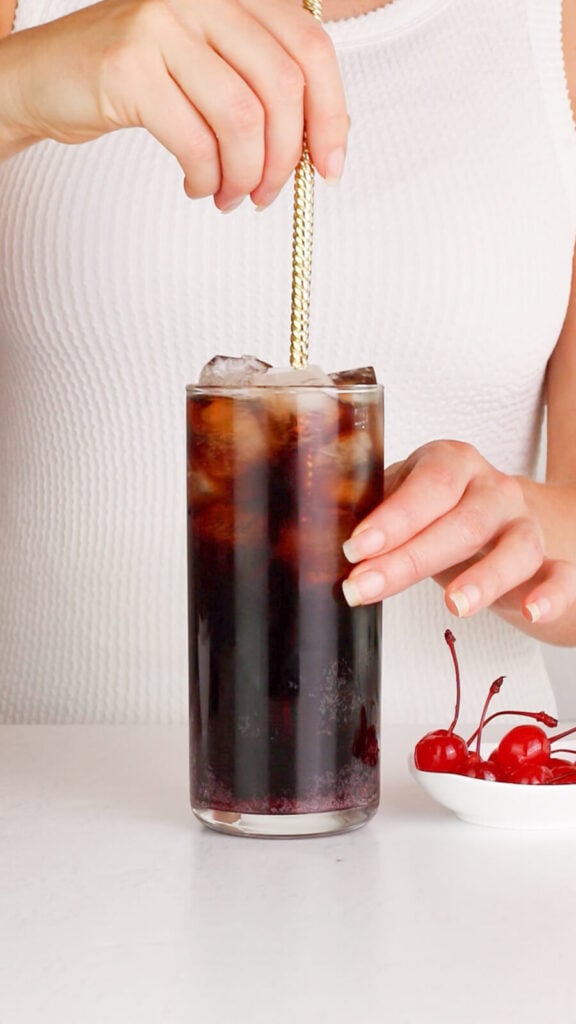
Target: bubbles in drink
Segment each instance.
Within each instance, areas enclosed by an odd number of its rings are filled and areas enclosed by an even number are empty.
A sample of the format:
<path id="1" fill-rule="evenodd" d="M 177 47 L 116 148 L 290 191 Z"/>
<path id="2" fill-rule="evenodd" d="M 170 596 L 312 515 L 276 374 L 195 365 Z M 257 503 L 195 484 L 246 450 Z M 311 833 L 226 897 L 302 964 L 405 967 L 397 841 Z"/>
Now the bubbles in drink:
<path id="1" fill-rule="evenodd" d="M 343 659 L 332 664 L 327 671 L 319 689 L 319 706 L 321 714 L 321 731 L 328 735 L 332 735 L 343 724 L 349 725 L 355 721 L 362 705 L 362 697 L 353 674 L 348 663 Z"/>

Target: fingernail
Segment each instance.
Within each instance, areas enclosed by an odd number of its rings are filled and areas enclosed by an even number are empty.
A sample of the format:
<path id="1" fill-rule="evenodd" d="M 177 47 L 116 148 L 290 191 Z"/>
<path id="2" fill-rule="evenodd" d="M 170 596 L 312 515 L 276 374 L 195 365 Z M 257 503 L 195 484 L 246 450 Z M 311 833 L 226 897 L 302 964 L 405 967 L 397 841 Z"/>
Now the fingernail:
<path id="1" fill-rule="evenodd" d="M 456 610 L 458 617 L 462 618 L 470 614 L 479 603 L 481 598 L 480 590 L 474 585 L 465 584 L 460 589 L 450 592 L 447 596 L 448 600 L 453 604 Z"/>
<path id="2" fill-rule="evenodd" d="M 220 208 L 220 212 L 225 213 L 225 214 L 230 213 L 236 209 L 244 202 L 245 196 L 235 199 L 225 206 Z"/>
<path id="3" fill-rule="evenodd" d="M 382 551 L 385 545 L 385 537 L 382 531 L 374 528 L 367 528 L 349 539 L 343 545 L 343 550 L 346 557 L 352 564 L 360 561 L 364 558 L 374 555 Z"/>
<path id="4" fill-rule="evenodd" d="M 533 623 L 537 622 L 540 618 L 550 612 L 552 606 L 550 601 L 546 598 L 541 598 L 537 601 L 528 603 L 525 607 L 526 612 L 531 622 Z"/>
<path id="5" fill-rule="evenodd" d="M 268 208 L 275 200 L 279 194 L 279 190 L 275 191 L 275 192 L 265 195 L 258 203 L 255 207 L 255 212 L 261 212 Z"/>
<path id="6" fill-rule="evenodd" d="M 380 598 L 385 588 L 385 579 L 384 575 L 378 572 L 370 571 L 361 574 L 352 579 L 348 579 L 343 582 L 342 587 L 345 599 L 350 607 L 354 607 Z"/>
<path id="7" fill-rule="evenodd" d="M 334 150 L 328 155 L 325 166 L 325 180 L 328 185 L 336 185 L 341 179 L 344 167 L 346 153 L 344 148 L 339 148 Z"/>

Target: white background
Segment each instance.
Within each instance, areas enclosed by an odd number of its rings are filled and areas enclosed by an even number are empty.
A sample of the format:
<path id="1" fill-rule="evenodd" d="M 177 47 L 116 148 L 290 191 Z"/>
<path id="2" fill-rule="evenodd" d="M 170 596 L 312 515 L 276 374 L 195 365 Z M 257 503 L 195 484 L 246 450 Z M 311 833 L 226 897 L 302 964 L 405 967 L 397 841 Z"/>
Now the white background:
<path id="1" fill-rule="evenodd" d="M 576 648 L 560 648 L 543 645 L 544 656 L 549 670 L 558 705 L 559 718 L 576 718 Z"/>

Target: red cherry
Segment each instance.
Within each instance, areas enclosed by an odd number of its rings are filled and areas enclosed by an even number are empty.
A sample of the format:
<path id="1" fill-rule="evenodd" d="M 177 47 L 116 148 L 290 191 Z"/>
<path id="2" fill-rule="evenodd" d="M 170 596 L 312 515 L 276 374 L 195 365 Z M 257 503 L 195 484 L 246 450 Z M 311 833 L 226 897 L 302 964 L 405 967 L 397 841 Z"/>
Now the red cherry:
<path id="1" fill-rule="evenodd" d="M 454 732 L 459 716 L 461 689 L 459 668 L 455 648 L 455 638 L 448 629 L 444 635 L 451 652 L 456 677 L 456 700 L 453 720 L 448 728 L 434 730 L 420 739 L 414 750 L 414 760 L 417 768 L 424 771 L 453 773 L 479 779 L 529 785 L 576 783 L 576 764 L 553 756 L 561 750 L 551 752 L 551 743 L 576 732 L 574 728 L 550 737 L 537 725 L 519 725 L 509 731 L 486 759 L 481 758 L 482 731 L 487 723 L 504 714 L 515 714 L 538 721 L 549 728 L 557 727 L 557 720 L 543 711 L 537 712 L 505 710 L 488 715 L 488 708 L 494 696 L 500 691 L 504 678 L 500 677 L 491 684 L 482 712 L 478 727 L 466 742 Z M 469 750 L 475 740 L 475 750 Z"/>
<path id="2" fill-rule="evenodd" d="M 552 777 L 551 783 L 555 785 L 559 785 L 576 784 L 576 767 L 573 763 L 560 761 L 562 760 L 553 758 L 550 762 L 550 769 Z"/>
<path id="3" fill-rule="evenodd" d="M 414 761 L 417 768 L 424 771 L 458 773 L 467 761 L 468 755 L 468 750 L 465 740 L 456 734 L 447 730 L 440 729 L 429 733 L 420 739 L 416 745 L 414 753 Z"/>
<path id="4" fill-rule="evenodd" d="M 552 771 L 546 765 L 528 762 L 522 764 L 518 767 L 506 777 L 506 782 L 528 785 L 539 785 L 548 783 L 552 781 Z"/>
<path id="5" fill-rule="evenodd" d="M 498 781 L 507 781 L 507 777 L 509 773 L 508 770 L 501 765 L 499 763 L 492 755 L 487 759 L 486 763 L 498 777 Z"/>
<path id="6" fill-rule="evenodd" d="M 546 765 L 550 755 L 550 741 L 542 729 L 537 726 L 529 725 L 521 725 L 511 729 L 501 740 L 497 748 L 497 757 L 499 765 L 508 772 L 512 772 L 517 768 L 525 764 L 538 765 Z"/>
<path id="7" fill-rule="evenodd" d="M 451 652 L 455 675 L 456 695 L 454 715 L 451 723 L 448 729 L 439 729 L 428 733 L 417 742 L 414 752 L 414 761 L 417 768 L 424 771 L 451 773 L 458 773 L 465 763 L 468 757 L 468 750 L 466 742 L 463 738 L 454 733 L 459 714 L 461 688 L 459 667 L 455 649 L 455 638 L 450 630 L 445 630 L 444 638 Z"/>
<path id="8" fill-rule="evenodd" d="M 500 767 L 499 762 L 498 755 L 498 751 L 495 747 L 491 752 L 486 759 L 490 763 Z"/>
<path id="9" fill-rule="evenodd" d="M 573 767 L 573 762 L 563 758 L 559 758 L 551 755 L 547 763 L 548 767 L 552 768 L 570 766 L 568 767 Z"/>
<path id="10" fill-rule="evenodd" d="M 497 765 L 489 760 L 483 761 L 475 761 L 471 759 L 471 763 L 465 766 L 461 774 L 468 777 L 489 781 L 498 782 L 504 781 L 504 777 Z"/>

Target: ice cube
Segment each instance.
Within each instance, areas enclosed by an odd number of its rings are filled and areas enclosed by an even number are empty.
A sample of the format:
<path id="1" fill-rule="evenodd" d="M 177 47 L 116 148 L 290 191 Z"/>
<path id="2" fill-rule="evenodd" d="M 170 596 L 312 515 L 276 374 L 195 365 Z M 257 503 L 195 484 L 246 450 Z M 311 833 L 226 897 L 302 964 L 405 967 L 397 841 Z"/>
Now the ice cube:
<path id="1" fill-rule="evenodd" d="M 188 470 L 187 476 L 188 490 L 188 494 L 195 501 L 201 501 L 204 499 L 211 499 L 220 494 L 222 482 L 211 477 L 200 468 L 191 466 Z"/>
<path id="2" fill-rule="evenodd" d="M 287 522 L 281 529 L 274 550 L 275 555 L 283 561 L 299 569 L 305 582 L 311 585 L 333 585 L 341 575 L 347 571 L 342 551 L 342 544 L 350 535 L 356 524 L 356 520 L 351 512 L 344 509 L 338 510 L 317 505 L 310 509 L 310 514 L 301 518 L 296 522 Z"/>
<path id="3" fill-rule="evenodd" d="M 216 355 L 201 369 L 198 383 L 202 386 L 225 387 L 239 387 L 249 385 L 264 372 L 271 368 L 270 364 L 250 355 L 244 355 L 239 357 Z"/>
<path id="4" fill-rule="evenodd" d="M 333 381 L 321 368 L 315 365 L 308 365 L 300 368 L 284 367 L 267 369 L 264 373 L 259 374 L 253 382 L 261 386 L 333 386 Z"/>
<path id="5" fill-rule="evenodd" d="M 345 473 L 357 472 L 359 466 L 370 463 L 372 455 L 372 440 L 370 434 L 363 429 L 341 436 L 339 440 L 338 451 L 338 457 L 340 464 L 341 471 Z"/>
<path id="6" fill-rule="evenodd" d="M 214 480 L 230 479 L 254 467 L 258 461 L 266 458 L 267 448 L 266 431 L 256 408 L 243 402 L 237 403 L 232 397 L 215 395 L 209 402 L 205 398 L 190 403 L 188 410 L 188 425 L 190 440 L 191 469 L 200 470 Z"/>
<path id="7" fill-rule="evenodd" d="M 376 374 L 373 367 L 369 366 L 355 368 L 341 371 L 329 374 L 330 379 L 332 384 L 338 386 L 349 386 L 359 384 L 377 384 Z"/>
<path id="8" fill-rule="evenodd" d="M 300 447 L 301 452 L 306 448 L 316 448 L 330 443 L 335 439 L 338 427 L 338 402 L 335 396 L 316 387 L 306 386 L 295 392 L 281 387 L 272 389 L 267 393 L 267 388 L 262 388 L 263 399 L 267 401 L 267 411 L 270 430 L 270 443 L 273 449 L 282 449 L 289 442 Z"/>
<path id="9" fill-rule="evenodd" d="M 341 507 L 347 506 L 354 508 L 359 504 L 370 488 L 372 475 L 375 464 L 372 440 L 369 434 L 363 431 L 340 437 L 338 453 L 339 471 L 332 476 L 331 480 L 330 497 Z"/>
<path id="10" fill-rule="evenodd" d="M 197 505 L 194 520 L 194 529 L 203 540 L 207 540 L 220 544 L 232 545 L 236 543 L 247 547 L 262 546 L 267 544 L 267 524 L 265 516 L 249 508 L 235 507 L 233 500 L 220 502 L 216 501 L 203 507 Z"/>

